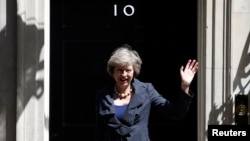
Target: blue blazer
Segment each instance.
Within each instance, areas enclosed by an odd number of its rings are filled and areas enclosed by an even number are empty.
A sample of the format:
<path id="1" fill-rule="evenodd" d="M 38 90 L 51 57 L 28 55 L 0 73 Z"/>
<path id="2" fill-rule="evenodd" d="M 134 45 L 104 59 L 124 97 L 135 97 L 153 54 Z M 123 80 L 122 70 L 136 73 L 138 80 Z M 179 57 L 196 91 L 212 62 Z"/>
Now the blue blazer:
<path id="1" fill-rule="evenodd" d="M 150 113 L 151 108 L 155 107 L 153 108 L 159 113 L 169 118 L 179 120 L 185 117 L 186 114 L 193 96 L 189 96 L 181 90 L 176 104 L 171 103 L 156 91 L 156 90 L 151 83 L 147 83 L 139 81 L 138 79 L 134 78 L 132 84 L 134 88 L 134 94 L 130 101 L 126 110 L 123 116 L 119 120 L 115 115 L 115 107 L 113 101 L 113 89 L 105 89 L 98 91 L 97 96 L 97 134 L 96 136 L 98 141 L 150 141 L 148 130 L 148 125 Z"/>

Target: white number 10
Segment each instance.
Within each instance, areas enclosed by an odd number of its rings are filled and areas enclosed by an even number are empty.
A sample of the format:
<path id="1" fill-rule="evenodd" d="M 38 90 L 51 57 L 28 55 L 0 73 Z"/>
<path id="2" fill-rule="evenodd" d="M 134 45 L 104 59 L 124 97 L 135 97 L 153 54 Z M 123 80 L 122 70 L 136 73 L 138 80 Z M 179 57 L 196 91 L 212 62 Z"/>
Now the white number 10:
<path id="1" fill-rule="evenodd" d="M 131 5 L 127 5 L 123 7 L 123 14 L 127 16 L 131 16 L 135 13 L 133 12 L 135 11 L 133 6 Z M 114 4 L 114 16 L 117 16 L 117 4 Z M 129 14 L 128 10 L 129 8 L 131 12 Z"/>

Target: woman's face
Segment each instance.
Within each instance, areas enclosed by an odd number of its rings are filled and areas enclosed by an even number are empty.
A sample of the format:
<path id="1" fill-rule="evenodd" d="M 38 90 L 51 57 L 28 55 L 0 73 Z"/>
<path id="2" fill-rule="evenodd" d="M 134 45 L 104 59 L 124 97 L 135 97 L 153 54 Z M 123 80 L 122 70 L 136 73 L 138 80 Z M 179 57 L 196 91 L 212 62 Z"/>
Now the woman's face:
<path id="1" fill-rule="evenodd" d="M 134 70 L 133 65 L 128 65 L 124 66 L 116 66 L 114 69 L 114 71 L 113 76 L 116 82 L 116 85 L 119 87 L 124 87 L 129 86 L 133 78 L 134 72 Z"/>

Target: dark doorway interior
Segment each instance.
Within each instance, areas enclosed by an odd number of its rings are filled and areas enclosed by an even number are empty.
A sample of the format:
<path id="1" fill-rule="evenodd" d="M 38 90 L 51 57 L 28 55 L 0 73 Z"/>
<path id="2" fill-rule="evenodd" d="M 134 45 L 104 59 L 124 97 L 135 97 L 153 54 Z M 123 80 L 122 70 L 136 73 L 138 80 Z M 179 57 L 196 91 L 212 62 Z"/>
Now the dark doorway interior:
<path id="1" fill-rule="evenodd" d="M 197 58 L 197 1 L 155 1 L 147 2 L 143 1 L 121 0 L 112 0 L 107 2 L 99 0 L 83 1 L 69 0 L 51 1 L 51 23 L 50 76 L 50 141 L 70 141 L 75 140 L 94 141 L 95 137 L 95 92 L 111 79 L 106 72 L 106 62 L 112 50 L 120 44 L 127 43 L 131 45 L 140 53 L 143 60 L 142 71 L 139 77 L 140 80 L 152 82 L 159 92 L 170 99 L 174 98 L 175 94 L 180 86 L 179 67 L 186 63 L 187 59 L 192 58 Z M 186 118 L 181 121 L 175 121 L 163 118 L 152 112 L 150 124 L 150 132 L 152 141 L 157 141 L 157 139 L 180 140 L 186 137 L 193 141 L 197 139 L 197 114 L 196 95 Z M 191 86 L 193 92 L 196 93 L 196 79 Z"/>

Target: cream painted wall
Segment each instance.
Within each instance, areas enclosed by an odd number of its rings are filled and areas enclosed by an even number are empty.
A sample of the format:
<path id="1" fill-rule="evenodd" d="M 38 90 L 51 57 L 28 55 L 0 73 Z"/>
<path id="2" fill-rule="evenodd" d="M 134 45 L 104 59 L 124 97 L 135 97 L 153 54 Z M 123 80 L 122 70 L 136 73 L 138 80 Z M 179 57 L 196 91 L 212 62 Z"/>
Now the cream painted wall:
<path id="1" fill-rule="evenodd" d="M 236 94 L 250 94 L 250 17 L 250 0 L 220 0 L 216 1 L 206 0 L 199 0 L 198 3 L 199 7 L 198 12 L 198 56 L 200 64 L 200 67 L 198 75 L 198 90 L 199 94 L 198 103 L 198 140 L 203 141 L 207 140 L 207 132 L 208 125 L 214 124 L 217 125 L 230 124 L 234 125 L 235 121 L 234 117 L 235 99 Z M 248 123 L 250 121 L 248 116 Z"/>

